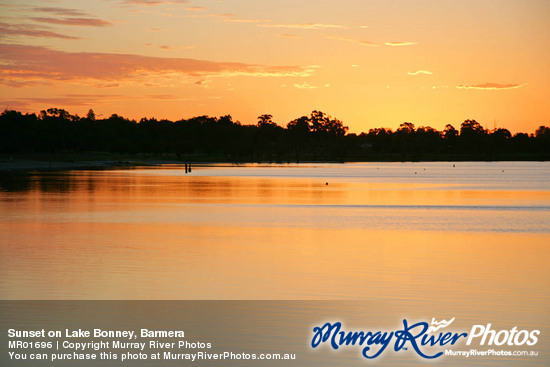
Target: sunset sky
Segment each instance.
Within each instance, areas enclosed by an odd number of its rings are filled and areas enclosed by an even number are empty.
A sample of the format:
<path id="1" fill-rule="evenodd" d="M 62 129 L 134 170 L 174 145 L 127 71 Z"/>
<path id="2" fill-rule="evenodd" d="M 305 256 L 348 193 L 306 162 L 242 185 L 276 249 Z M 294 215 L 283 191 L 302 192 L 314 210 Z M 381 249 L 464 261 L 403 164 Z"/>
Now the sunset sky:
<path id="1" fill-rule="evenodd" d="M 34 113 L 53 106 L 83 115 L 91 108 L 102 118 L 115 113 L 128 118 L 155 117 L 175 120 L 201 115 L 219 116 L 229 114 L 246 125 L 256 123 L 258 115 L 268 113 L 281 125 L 317 109 L 341 120 L 355 133 L 378 127 L 396 128 L 402 121 L 442 129 L 448 122 L 457 127 L 466 119 L 475 119 L 487 128 L 504 127 L 514 132 L 533 132 L 539 125 L 550 125 L 550 1 L 546 0 L 337 0 L 69 0 L 0 0 L 0 107 Z"/>

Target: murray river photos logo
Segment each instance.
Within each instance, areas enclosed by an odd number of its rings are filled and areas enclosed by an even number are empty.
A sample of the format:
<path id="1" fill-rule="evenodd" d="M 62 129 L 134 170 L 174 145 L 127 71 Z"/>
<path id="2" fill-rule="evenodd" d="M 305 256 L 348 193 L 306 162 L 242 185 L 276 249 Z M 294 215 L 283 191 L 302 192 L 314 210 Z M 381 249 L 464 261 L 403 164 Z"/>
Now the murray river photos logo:
<path id="1" fill-rule="evenodd" d="M 422 358 L 431 359 L 439 358 L 443 355 L 461 356 L 465 357 L 483 355 L 500 355 L 496 352 L 502 352 L 505 357 L 511 351 L 492 351 L 497 354 L 492 354 L 488 351 L 479 351 L 472 349 L 465 351 L 448 350 L 442 351 L 442 347 L 448 348 L 455 345 L 464 343 L 469 349 L 478 346 L 534 346 L 538 343 L 539 330 L 518 330 L 517 326 L 509 330 L 495 330 L 491 323 L 484 325 L 473 325 L 468 332 L 459 332 L 443 330 L 453 323 L 454 319 L 437 321 L 433 318 L 430 324 L 424 321 L 411 324 L 404 318 L 403 323 L 403 328 L 392 331 L 346 331 L 343 327 L 341 322 L 327 323 L 313 328 L 313 336 L 310 347 L 316 348 L 326 343 L 335 350 L 345 347 L 353 347 L 360 348 L 362 356 L 368 359 L 374 359 L 393 347 L 394 353 L 403 350 L 412 350 Z M 518 355 L 537 355 L 532 353 L 524 352 L 528 354 L 514 354 Z"/>

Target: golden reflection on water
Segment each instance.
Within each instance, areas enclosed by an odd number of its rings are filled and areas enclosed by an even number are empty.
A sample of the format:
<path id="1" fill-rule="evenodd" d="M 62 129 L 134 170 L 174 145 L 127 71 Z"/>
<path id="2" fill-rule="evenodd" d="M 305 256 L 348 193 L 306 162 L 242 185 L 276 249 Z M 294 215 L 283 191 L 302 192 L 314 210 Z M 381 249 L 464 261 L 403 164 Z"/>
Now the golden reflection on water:
<path id="1" fill-rule="evenodd" d="M 340 300 L 335 303 L 311 302 L 285 307 L 273 302 L 262 306 L 272 309 L 266 319 L 254 303 L 235 306 L 238 313 L 227 320 L 244 320 L 241 339 L 255 344 L 258 323 L 249 324 L 250 318 L 275 325 L 275 333 L 303 333 L 308 330 L 276 327 L 285 318 L 295 319 L 297 325 L 318 323 L 322 320 L 341 320 L 351 327 L 377 329 L 397 328 L 403 318 L 422 320 L 456 317 L 454 327 L 465 330 L 477 323 L 491 323 L 500 329 L 522 328 L 542 330 L 539 343 L 540 358 L 527 360 L 471 359 L 468 364 L 500 366 L 504 361 L 519 364 L 547 365 L 550 323 L 550 192 L 544 179 L 530 185 L 530 178 L 515 174 L 522 179 L 509 183 L 495 176 L 474 179 L 455 176 L 444 179 L 377 178 L 328 176 L 233 176 L 219 170 L 198 167 L 191 176 L 174 169 L 99 171 L 76 171 L 65 173 L 46 173 L 0 178 L 0 299 L 224 300 Z M 82 320 L 81 307 L 53 310 L 53 320 Z M 384 365 L 416 365 L 410 355 L 392 354 L 378 362 Z M 124 306 L 118 315 L 102 314 L 99 321 L 113 325 L 133 314 Z M 321 365 L 332 365 L 334 355 L 310 350 L 307 356 Z M 343 366 L 364 362 L 352 351 L 338 355 Z M 441 361 L 442 365 L 461 366 L 465 360 L 448 358 Z M 476 175 L 482 175 L 483 167 L 472 164 Z M 394 174 L 410 167 L 392 167 Z M 207 320 L 200 320 L 200 329 L 207 327 Z M 148 320 L 150 312 L 135 317 Z M 237 173 L 246 173 L 247 168 L 237 168 Z M 162 316 L 168 306 L 161 302 Z M 365 300 L 358 303 L 341 300 Z M 44 310 L 35 311 L 41 318 Z"/>
<path id="2" fill-rule="evenodd" d="M 94 172 L 84 172 L 60 178 L 61 184 L 39 178 L 34 188 L 28 195 L 36 200 L 49 199 L 64 199 L 67 192 L 71 192 L 71 201 L 82 199 L 95 202 L 117 203 L 122 202 L 181 203 L 224 203 L 259 204 L 360 205 L 368 204 L 373 205 L 512 205 L 516 204 L 533 205 L 550 204 L 550 191 L 534 190 L 516 190 L 512 191 L 462 188 L 457 184 L 417 183 L 376 183 L 328 181 L 317 178 L 211 177 L 197 176 L 158 176 L 121 173 L 96 177 Z"/>
<path id="3" fill-rule="evenodd" d="M 0 294 L 3 299 L 417 299 L 498 303 L 511 297 L 521 302 L 546 303 L 550 297 L 548 244 L 550 236 L 547 232 L 532 232 L 548 220 L 548 210 L 532 211 L 521 208 L 550 205 L 550 190 L 494 190 L 450 183 L 376 183 L 314 178 L 184 176 L 180 174 L 164 175 L 131 170 L 127 171 L 77 171 L 65 174 L 39 174 L 28 177 L 23 191 L 13 190 L 0 196 L 4 215 L 0 224 L 2 247 Z M 490 228 L 509 225 L 518 223 L 518 233 L 498 233 Z M 500 210 L 516 206 L 515 210 Z"/>
<path id="4" fill-rule="evenodd" d="M 14 299 L 28 298 L 55 299 L 77 298 L 94 299 L 325 299 L 415 298 L 476 299 L 491 293 L 493 300 L 512 295 L 533 301 L 548 296 L 548 234 L 480 233 L 412 230 L 403 223 L 403 230 L 386 230 L 372 225 L 367 219 L 399 213 L 401 219 L 414 219 L 416 206 L 439 207 L 489 206 L 546 205 L 550 202 L 550 191 L 514 190 L 458 190 L 455 185 L 339 182 L 325 183 L 318 179 L 139 175 L 132 172 L 83 172 L 51 177 L 33 176 L 28 190 L 18 195 L 5 195 L 2 202 L 8 214 L 0 224 L 4 238 L 1 281 L 3 298 Z M 304 223 L 272 222 L 297 210 Z M 353 213 L 354 207 L 373 206 L 375 213 Z M 339 222 L 347 215 L 356 221 L 342 230 Z M 326 213 L 326 226 L 315 225 L 320 212 Z M 454 214 L 444 210 L 436 214 L 452 220 Z M 469 213 L 472 223 L 479 219 L 474 211 Z M 342 208 L 332 216 L 333 207 Z M 381 213 L 376 212 L 377 206 L 384 207 Z"/>
<path id="5" fill-rule="evenodd" d="M 16 244 L 9 244 L 2 261 L 2 291 L 5 298 L 20 299 L 31 296 L 37 299 L 334 299 L 418 298 L 448 302 L 503 302 L 511 297 L 524 302 L 548 302 L 550 273 L 547 253 L 548 235 L 500 234 L 354 230 L 275 228 L 254 228 L 127 224 L 37 223 L 13 226 L 8 230 L 19 233 Z"/>

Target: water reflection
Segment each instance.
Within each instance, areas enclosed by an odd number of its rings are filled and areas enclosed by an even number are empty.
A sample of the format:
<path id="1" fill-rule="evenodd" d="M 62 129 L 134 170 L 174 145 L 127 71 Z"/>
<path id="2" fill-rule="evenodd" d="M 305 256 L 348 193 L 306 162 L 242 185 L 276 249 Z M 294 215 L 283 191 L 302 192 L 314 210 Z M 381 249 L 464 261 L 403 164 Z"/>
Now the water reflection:
<path id="1" fill-rule="evenodd" d="M 198 167 L 188 176 L 179 167 L 94 171 L 53 172 L 0 176 L 0 299 L 222 299 L 365 300 L 367 307 L 355 312 L 334 310 L 335 319 L 345 315 L 361 326 L 364 320 L 378 320 L 383 328 L 406 316 L 423 318 L 455 316 L 464 325 L 481 322 L 542 329 L 539 352 L 547 354 L 550 325 L 550 255 L 550 167 L 549 163 L 458 163 L 456 169 L 445 163 L 422 164 L 304 165 L 285 167 L 244 166 Z M 307 314 L 331 316 L 325 309 L 309 310 Z M 404 362 L 397 356 L 386 363 Z M 533 361 L 543 366 L 548 358 Z"/>
<path id="2" fill-rule="evenodd" d="M 550 298 L 549 283 L 550 193 L 547 164 L 483 163 L 462 163 L 459 171 L 440 163 L 426 164 L 426 170 L 416 165 L 377 164 L 276 167 L 197 167 L 188 176 L 178 167 L 93 171 L 53 172 L 3 176 L 0 180 L 0 240 L 0 296 L 5 299 L 293 299 L 443 298 L 440 303 L 467 299 L 479 302 L 504 302 L 507 297 L 541 304 Z M 513 179 L 500 177 L 502 171 L 513 173 Z M 412 170 L 431 177 L 409 175 Z M 474 172 L 479 178 L 465 176 L 465 172 Z"/>

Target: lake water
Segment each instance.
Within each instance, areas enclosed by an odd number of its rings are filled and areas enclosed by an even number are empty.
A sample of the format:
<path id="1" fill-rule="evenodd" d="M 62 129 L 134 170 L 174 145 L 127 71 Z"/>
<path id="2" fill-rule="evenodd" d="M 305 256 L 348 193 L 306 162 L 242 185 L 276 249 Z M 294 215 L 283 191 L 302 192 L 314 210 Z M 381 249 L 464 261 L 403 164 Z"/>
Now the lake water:
<path id="1" fill-rule="evenodd" d="M 383 308 L 376 317 L 411 316 L 454 315 L 464 321 L 483 321 L 543 329 L 543 347 L 548 353 L 550 320 L 550 162 L 441 162 L 433 163 L 394 163 L 196 166 L 187 175 L 180 165 L 95 171 L 44 172 L 0 177 L 0 298 L 6 300 L 68 300 L 73 299 L 192 300 L 366 300 Z M 548 356 L 535 361 L 544 365 Z"/>
<path id="2" fill-rule="evenodd" d="M 53 172 L 3 177 L 0 195 L 0 238 L 1 242 L 0 291 L 1 299 L 332 299 L 409 298 L 421 295 L 428 298 L 485 299 L 489 291 L 493 301 L 512 295 L 533 301 L 548 301 L 550 285 L 550 163 L 522 163 L 404 163 L 329 164 L 269 166 L 252 165 L 195 167 L 187 176 L 180 166 L 116 170 Z"/>

